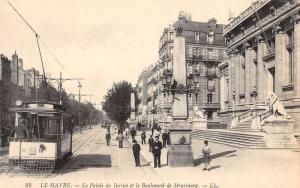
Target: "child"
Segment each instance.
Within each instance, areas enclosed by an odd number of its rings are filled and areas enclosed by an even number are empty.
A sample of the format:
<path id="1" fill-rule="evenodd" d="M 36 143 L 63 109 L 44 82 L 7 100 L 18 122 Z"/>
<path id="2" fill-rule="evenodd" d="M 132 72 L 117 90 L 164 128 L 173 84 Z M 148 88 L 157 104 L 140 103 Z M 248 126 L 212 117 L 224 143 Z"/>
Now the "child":
<path id="1" fill-rule="evenodd" d="M 210 155 L 211 151 L 208 145 L 208 141 L 206 139 L 204 142 L 205 145 L 202 150 L 203 155 L 204 163 L 205 166 L 203 170 L 208 170 L 209 172 L 210 168 L 209 166 L 211 159 Z"/>

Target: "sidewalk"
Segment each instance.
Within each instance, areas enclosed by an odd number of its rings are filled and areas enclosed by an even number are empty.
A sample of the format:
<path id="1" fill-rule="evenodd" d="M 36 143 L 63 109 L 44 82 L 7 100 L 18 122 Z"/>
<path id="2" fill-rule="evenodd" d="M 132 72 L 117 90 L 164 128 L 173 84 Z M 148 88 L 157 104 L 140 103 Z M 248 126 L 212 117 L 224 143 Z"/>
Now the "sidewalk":
<path id="1" fill-rule="evenodd" d="M 149 148 L 148 139 L 150 138 L 151 132 L 152 131 L 146 131 L 146 144 L 142 144 L 141 133 L 142 133 L 141 131 L 137 131 L 137 136 L 136 134 L 135 138 L 137 141 L 139 145 L 140 143 L 141 148 L 141 152 L 140 154 L 142 159 L 147 162 L 150 166 L 154 167 L 154 158 L 152 152 L 149 152 Z M 167 146 L 161 150 L 161 166 L 167 166 L 167 156 L 168 146 Z M 128 140 L 128 141 L 132 146 L 132 141 L 131 136 L 130 137 Z M 162 143 L 161 137 L 160 135 L 160 140 Z M 154 136 L 153 137 L 154 139 Z"/>

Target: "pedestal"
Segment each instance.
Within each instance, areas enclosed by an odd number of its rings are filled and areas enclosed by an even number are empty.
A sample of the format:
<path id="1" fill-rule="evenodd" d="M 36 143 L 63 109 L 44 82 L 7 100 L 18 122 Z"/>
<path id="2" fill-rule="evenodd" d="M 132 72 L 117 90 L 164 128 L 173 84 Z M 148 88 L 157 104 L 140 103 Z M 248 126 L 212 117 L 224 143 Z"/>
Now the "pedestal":
<path id="1" fill-rule="evenodd" d="M 293 128 L 294 124 L 294 120 L 289 120 L 282 118 L 273 118 L 275 119 L 265 121 L 265 124 L 264 129 L 266 133 L 265 137 L 265 141 L 268 148 L 299 148 L 299 146 L 294 135 Z"/>
<path id="2" fill-rule="evenodd" d="M 130 129 L 135 128 L 136 130 L 137 122 L 136 120 L 131 120 L 133 119 L 129 120 Z"/>
<path id="3" fill-rule="evenodd" d="M 168 165 L 171 167 L 189 167 L 194 166 L 194 162 L 193 153 L 191 146 L 191 126 L 185 121 L 175 121 L 171 124 L 170 129 L 170 136 L 171 146 L 169 147 L 168 154 Z"/>
<path id="4" fill-rule="evenodd" d="M 207 129 L 207 120 L 203 119 L 193 119 L 192 122 L 192 128 L 193 130 L 198 129 L 203 129 L 201 130 L 206 129 Z"/>

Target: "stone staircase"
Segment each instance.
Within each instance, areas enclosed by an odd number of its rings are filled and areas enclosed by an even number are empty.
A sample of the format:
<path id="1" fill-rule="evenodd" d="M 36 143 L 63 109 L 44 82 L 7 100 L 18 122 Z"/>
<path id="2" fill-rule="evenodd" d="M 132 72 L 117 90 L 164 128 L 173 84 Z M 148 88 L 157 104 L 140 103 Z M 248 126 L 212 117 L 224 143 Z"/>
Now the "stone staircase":
<path id="1" fill-rule="evenodd" d="M 246 132 L 261 132 L 261 126 L 260 128 L 258 127 L 255 129 L 252 128 L 252 121 L 255 120 L 256 120 L 257 124 L 261 125 L 264 124 L 264 120 L 268 118 L 268 117 L 273 114 L 269 111 L 261 112 L 259 114 L 259 111 L 255 109 L 251 109 L 251 110 L 245 112 L 235 117 L 236 125 L 237 126 L 231 126 L 230 125 L 229 130 L 233 131 Z"/>
<path id="2" fill-rule="evenodd" d="M 261 130 L 257 129 L 253 129 L 251 128 L 252 120 L 248 120 L 248 121 L 243 122 L 239 124 L 235 127 L 232 127 L 228 129 L 232 131 L 247 132 L 261 132 Z"/>
<path id="3" fill-rule="evenodd" d="M 264 139 L 264 135 L 262 132 L 261 134 L 257 133 L 249 133 L 233 131 L 225 130 L 211 130 L 207 129 L 209 130 L 196 130 L 192 132 L 192 138 L 194 139 L 207 140 L 211 142 L 228 145 L 231 146 L 241 148 L 249 148 L 253 149 L 266 148 L 266 145 Z"/>
<path id="4" fill-rule="evenodd" d="M 300 135 L 295 135 L 296 140 L 300 147 Z"/>

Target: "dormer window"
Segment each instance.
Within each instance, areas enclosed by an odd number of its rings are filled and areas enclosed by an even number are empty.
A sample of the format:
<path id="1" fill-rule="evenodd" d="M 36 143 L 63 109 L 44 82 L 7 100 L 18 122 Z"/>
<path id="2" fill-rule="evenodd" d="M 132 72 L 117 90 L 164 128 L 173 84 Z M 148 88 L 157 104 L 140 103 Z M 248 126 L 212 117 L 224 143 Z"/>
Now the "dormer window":
<path id="1" fill-rule="evenodd" d="M 195 41 L 200 41 L 200 34 L 201 33 L 197 32 L 195 34 Z"/>
<path id="2" fill-rule="evenodd" d="M 211 30 L 210 30 L 207 35 L 207 41 L 209 44 L 213 44 L 214 42 L 214 32 Z"/>

